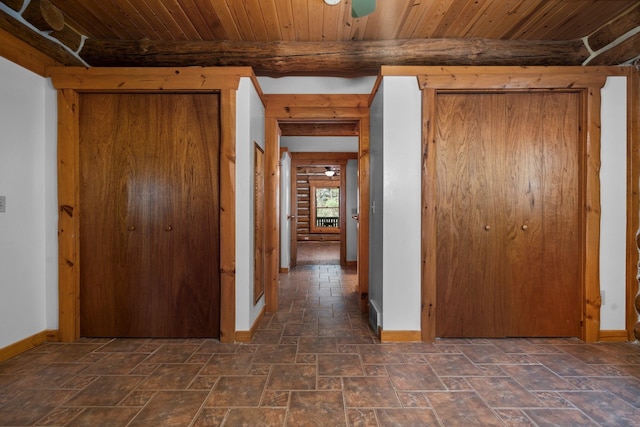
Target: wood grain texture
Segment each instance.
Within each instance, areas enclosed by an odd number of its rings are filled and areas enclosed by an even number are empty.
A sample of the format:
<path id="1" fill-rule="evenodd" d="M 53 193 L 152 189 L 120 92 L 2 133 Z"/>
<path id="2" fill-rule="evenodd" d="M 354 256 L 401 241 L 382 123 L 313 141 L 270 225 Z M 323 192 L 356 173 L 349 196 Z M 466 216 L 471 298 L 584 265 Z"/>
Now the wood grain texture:
<path id="1" fill-rule="evenodd" d="M 73 90 L 66 89 L 58 91 L 58 148 L 57 152 L 58 180 L 58 288 L 59 332 L 60 340 L 64 342 L 74 342 L 80 337 L 80 302 L 79 298 L 80 280 L 80 189 L 80 154 L 78 142 L 79 138 L 79 94 Z"/>
<path id="2" fill-rule="evenodd" d="M 508 2 L 497 0 L 470 2 L 463 0 L 434 0 L 426 2 L 404 1 L 379 1 L 376 10 L 369 16 L 357 19 L 351 18 L 349 3 L 343 2 L 337 6 L 329 6 L 320 1 L 280 0 L 225 0 L 202 2 L 191 0 L 174 0 L 170 2 L 125 0 L 117 3 L 106 2 L 85 2 L 78 0 L 52 0 L 75 26 L 89 37 L 98 39 L 121 38 L 179 40 L 189 37 L 194 40 L 209 40 L 214 39 L 258 41 L 313 41 L 384 40 L 399 38 L 476 37 L 507 38 L 530 40 L 578 39 L 594 32 L 603 24 L 623 13 L 634 4 L 633 0 L 593 0 L 568 3 L 562 0 L 519 0 Z"/>
<path id="3" fill-rule="evenodd" d="M 588 44 L 593 51 L 597 51 L 618 39 L 618 38 L 637 27 L 640 22 L 640 5 L 636 4 L 625 12 L 623 12 L 616 18 L 598 29 L 588 37 Z"/>
<path id="4" fill-rule="evenodd" d="M 421 200 L 422 211 L 421 218 L 421 336 L 422 342 L 433 342 L 436 338 L 436 314 L 437 310 L 436 285 L 437 247 L 436 224 L 437 212 L 436 208 L 437 188 L 436 170 L 437 166 L 437 154 L 435 121 L 436 107 L 436 89 L 427 88 L 422 90 L 422 109 L 423 113 L 422 134 L 422 177 Z"/>
<path id="5" fill-rule="evenodd" d="M 236 196 L 236 112 L 236 89 L 222 89 L 220 93 L 220 129 L 221 133 L 220 150 L 220 268 L 221 277 L 220 282 L 221 315 L 220 320 L 220 341 L 226 343 L 235 341 L 236 323 Z"/>
<path id="6" fill-rule="evenodd" d="M 202 79 L 191 79 L 192 72 L 200 73 L 197 68 L 165 70 L 126 70 L 122 69 L 108 70 L 68 68 L 55 68 L 50 69 L 67 88 L 59 90 L 59 139 L 59 195 L 60 206 L 67 212 L 79 211 L 75 202 L 79 204 L 78 187 L 79 160 L 74 160 L 74 152 L 78 153 L 79 130 L 78 121 L 79 104 L 74 86 L 83 86 L 90 91 L 127 92 L 134 90 L 148 90 L 148 77 L 157 82 L 165 78 L 176 79 L 174 85 L 184 92 L 200 92 L 211 93 L 212 89 L 220 89 L 221 105 L 220 117 L 222 138 L 221 145 L 220 179 L 221 183 L 220 195 L 222 209 L 220 213 L 221 245 L 229 250 L 221 251 L 220 258 L 221 270 L 226 272 L 221 279 L 221 294 L 222 306 L 220 324 L 221 341 L 232 342 L 235 336 L 235 123 L 235 96 L 240 74 L 255 80 L 255 76 L 248 70 L 214 70 L 213 73 L 232 73 L 236 84 L 227 79 L 212 79 L 222 87 L 202 85 Z M 60 234 L 59 247 L 60 271 L 59 276 L 60 340 L 75 341 L 80 337 L 79 274 L 79 264 L 70 256 L 80 257 L 79 235 L 77 231 L 72 233 Z M 126 82 L 120 90 L 114 81 Z M 183 71 L 186 78 L 181 80 L 179 71 Z M 65 226 L 61 218 L 61 229 Z"/>
<path id="7" fill-rule="evenodd" d="M 219 152 L 220 148 L 219 95 L 212 94 L 84 94 L 81 99 L 80 125 L 81 181 L 80 194 L 84 207 L 80 220 L 82 253 L 81 288 L 81 331 L 87 336 L 218 337 L 220 328 L 219 207 Z"/>
<path id="8" fill-rule="evenodd" d="M 601 88 L 604 82 L 599 86 L 589 87 L 583 94 L 583 106 L 586 106 L 584 115 L 583 128 L 588 129 L 585 136 L 586 146 L 586 155 L 584 160 L 585 176 L 585 195 L 583 220 L 585 225 L 584 248 L 584 299 L 585 303 L 584 314 L 585 329 L 581 338 L 588 342 L 597 342 L 600 329 L 600 315 L 601 299 L 599 274 L 600 227 L 601 215 L 600 193 L 601 141 Z"/>
<path id="9" fill-rule="evenodd" d="M 359 145 L 358 148 L 358 184 L 359 196 L 358 205 L 359 209 L 358 232 L 357 270 L 358 272 L 358 291 L 360 294 L 360 310 L 364 313 L 368 312 L 369 271 L 370 253 L 369 245 L 370 209 L 370 121 L 368 113 L 367 116 L 360 119 Z"/>
<path id="10" fill-rule="evenodd" d="M 639 53 L 637 48 L 640 42 L 640 35 L 635 34 L 622 41 L 609 49 L 602 52 L 587 62 L 588 65 L 599 66 L 613 64 L 621 64 L 626 63 L 638 57 Z"/>
<path id="11" fill-rule="evenodd" d="M 31 349 L 36 347 L 46 342 L 58 342 L 58 331 L 54 330 L 46 330 L 25 338 L 7 346 L 0 348 L 0 363 L 1 363 Z"/>
<path id="12" fill-rule="evenodd" d="M 238 89 L 240 77 L 254 77 L 251 68 L 242 67 L 238 68 L 232 67 L 218 68 L 214 67 L 158 68 L 113 68 L 53 67 L 48 70 L 48 76 L 52 78 L 54 86 L 59 89 L 68 88 L 78 90 L 125 91 L 211 91 L 221 89 Z"/>
<path id="13" fill-rule="evenodd" d="M 437 165 L 437 308 L 436 335 L 441 336 L 488 337 L 515 336 L 581 336 L 581 245 L 579 149 L 580 92 L 524 94 L 443 94 L 438 96 L 436 125 Z"/>
<path id="14" fill-rule="evenodd" d="M 279 294 L 278 290 L 279 286 L 279 261 L 278 257 L 279 249 L 279 155 L 279 131 L 277 119 L 268 117 L 265 120 L 265 171 L 266 177 L 265 190 L 265 302 L 267 313 L 274 313 L 278 310 Z"/>
<path id="15" fill-rule="evenodd" d="M 64 27 L 64 16 L 60 10 L 48 0 L 31 0 L 23 12 L 21 16 L 41 31 L 52 31 L 50 30 L 61 31 Z"/>
<path id="16" fill-rule="evenodd" d="M 5 58 L 43 77 L 47 75 L 47 67 L 63 65 L 61 63 L 37 49 L 33 47 L 28 43 L 12 34 L 10 30 L 4 30 L 0 24 L 0 55 Z"/>
<path id="17" fill-rule="evenodd" d="M 315 75 L 356 76 L 377 75 L 382 65 L 478 65 L 504 66 L 509 65 L 539 65 L 543 66 L 580 65 L 590 55 L 582 40 L 556 41 L 538 41 L 479 39 L 448 39 L 434 38 L 397 40 L 316 42 L 290 42 L 203 41 L 115 40 L 88 39 L 79 54 L 90 65 L 96 67 L 178 67 L 187 63 L 196 66 L 217 66 L 252 67 L 258 75 L 277 77 L 289 75 Z"/>
<path id="18" fill-rule="evenodd" d="M 436 335 L 442 337 L 452 337 L 505 336 L 506 313 L 505 288 L 495 262 L 504 262 L 505 253 L 502 245 L 503 225 L 504 203 L 500 195 L 503 161 L 499 151 L 504 143 L 499 134 L 504 131 L 504 97 L 497 95 L 443 95 L 438 96 L 436 105 L 437 187 L 437 206 L 436 229 L 437 246 L 436 276 L 437 290 Z M 497 134 L 491 133 L 494 128 Z"/>
<path id="19" fill-rule="evenodd" d="M 626 328 L 630 342 L 635 338 L 633 331 L 639 319 L 640 313 L 640 297 L 638 297 L 638 261 L 639 256 L 637 250 L 629 250 L 629 248 L 638 248 L 636 237 L 640 222 L 638 206 L 640 206 L 639 188 L 640 178 L 640 122 L 634 118 L 640 117 L 640 71 L 635 67 L 629 69 L 627 84 L 628 109 L 627 118 L 630 125 L 628 131 L 627 154 L 628 158 L 627 167 L 627 235 L 626 288 Z"/>

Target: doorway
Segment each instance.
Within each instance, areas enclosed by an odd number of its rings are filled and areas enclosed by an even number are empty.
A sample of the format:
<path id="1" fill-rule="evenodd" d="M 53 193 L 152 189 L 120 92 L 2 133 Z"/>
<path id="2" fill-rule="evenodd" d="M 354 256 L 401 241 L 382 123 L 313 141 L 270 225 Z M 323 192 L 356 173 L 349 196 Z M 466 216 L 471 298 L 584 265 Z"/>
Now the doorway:
<path id="1" fill-rule="evenodd" d="M 282 150 L 294 150 L 289 153 L 291 160 L 290 171 L 283 171 L 281 180 L 290 180 L 282 186 L 290 192 L 290 197 L 282 197 L 283 203 L 291 204 L 280 208 L 289 212 L 290 224 L 282 223 L 283 228 L 289 226 L 291 235 L 289 241 L 281 240 L 281 244 L 290 246 L 290 259 L 281 259 L 281 266 L 284 270 L 300 265 L 309 265 L 316 261 L 326 264 L 340 265 L 344 267 L 357 265 L 357 225 L 352 217 L 357 213 L 357 159 L 358 137 L 335 138 L 331 137 L 282 137 Z M 304 152 L 295 150 L 322 148 L 328 139 L 340 144 L 340 148 L 353 150 L 348 152 Z"/>
<path id="2" fill-rule="evenodd" d="M 274 312 L 278 309 L 279 257 L 280 225 L 279 221 L 280 155 L 280 141 L 283 136 L 356 136 L 358 140 L 358 153 L 349 153 L 350 158 L 357 159 L 358 183 L 358 207 L 369 206 L 369 112 L 367 95 L 269 95 L 266 103 L 265 126 L 266 141 L 267 181 L 266 191 L 269 196 L 265 203 L 267 219 L 266 253 L 267 257 L 266 266 L 267 287 L 266 292 L 266 308 L 268 312 Z M 358 289 L 361 301 L 361 310 L 366 312 L 368 305 L 368 233 L 358 233 L 357 240 L 357 257 Z M 368 229 L 368 209 L 357 209 L 358 229 Z M 304 153 L 311 165 L 326 165 L 326 160 L 320 159 L 318 153 Z M 346 222 L 346 213 L 339 219 Z M 328 153 L 321 153 L 325 158 Z"/>

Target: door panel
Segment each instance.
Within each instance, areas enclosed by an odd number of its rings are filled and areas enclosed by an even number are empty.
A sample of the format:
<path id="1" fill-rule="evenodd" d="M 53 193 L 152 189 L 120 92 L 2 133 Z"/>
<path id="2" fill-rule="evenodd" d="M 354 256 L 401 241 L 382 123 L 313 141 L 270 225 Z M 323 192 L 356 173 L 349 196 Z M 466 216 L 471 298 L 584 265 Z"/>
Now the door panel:
<path id="1" fill-rule="evenodd" d="M 217 95 L 157 94 L 86 94 L 81 99 L 81 197 L 83 201 L 81 219 L 82 268 L 81 273 L 81 334 L 87 336 L 143 336 L 166 337 L 219 336 L 219 255 L 218 196 L 219 119 Z"/>
<path id="2" fill-rule="evenodd" d="M 580 234 L 579 132 L 580 94 L 540 92 L 536 93 L 438 94 L 436 119 L 437 197 L 436 231 L 437 249 L 436 264 L 437 304 L 436 335 L 441 336 L 486 337 L 515 336 L 578 336 L 580 331 Z"/>
<path id="3" fill-rule="evenodd" d="M 544 205 L 542 223 L 544 240 L 543 265 L 543 280 L 539 286 L 540 294 L 548 296 L 535 306 L 532 316 L 544 320 L 538 327 L 543 331 L 542 335 L 578 336 L 580 332 L 581 304 L 582 298 L 580 264 L 583 231 L 580 216 L 581 199 L 579 190 L 580 186 L 580 128 L 577 124 L 580 116 L 580 95 L 576 93 L 546 94 L 541 123 L 547 124 L 542 130 L 544 145 L 543 157 L 544 161 L 543 181 L 544 185 Z"/>
<path id="4" fill-rule="evenodd" d="M 501 98 L 476 95 L 465 96 L 444 94 L 439 96 L 437 110 L 438 135 L 437 152 L 437 178 L 438 198 L 437 221 L 437 332 L 439 336 L 503 336 L 504 297 L 493 285 L 497 279 L 492 265 L 500 250 L 492 236 L 500 232 L 497 208 L 500 203 L 492 189 L 500 179 L 494 173 L 495 145 L 488 133 L 493 121 L 501 119 L 491 113 L 494 103 L 499 103 Z"/>

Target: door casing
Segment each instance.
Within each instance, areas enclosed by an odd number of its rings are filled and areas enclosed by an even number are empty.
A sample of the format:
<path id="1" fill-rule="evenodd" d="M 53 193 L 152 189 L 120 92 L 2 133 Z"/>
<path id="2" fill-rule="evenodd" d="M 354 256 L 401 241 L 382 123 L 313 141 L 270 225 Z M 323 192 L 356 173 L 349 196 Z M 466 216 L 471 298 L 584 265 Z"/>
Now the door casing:
<path id="1" fill-rule="evenodd" d="M 280 147 L 279 141 L 280 131 L 279 122 L 290 121 L 309 122 L 354 121 L 358 123 L 359 148 L 358 153 L 360 223 L 360 230 L 368 230 L 369 217 L 368 210 L 361 208 L 369 206 L 369 95 L 265 95 L 265 148 L 266 162 L 265 209 L 266 215 L 265 258 L 265 303 L 267 312 L 276 312 L 278 308 L 279 256 L 279 199 L 280 175 L 279 171 Z M 364 313 L 368 308 L 368 252 L 369 246 L 368 233 L 359 232 L 358 237 L 358 288 L 360 295 L 361 309 Z"/>
<path id="2" fill-rule="evenodd" d="M 475 92 L 480 91 L 523 91 L 565 89 L 570 88 L 580 93 L 581 98 L 584 157 L 580 161 L 584 176 L 581 192 L 584 203 L 582 214 L 583 232 L 583 243 L 581 265 L 583 299 L 581 303 L 583 308 L 580 338 L 588 342 L 598 341 L 599 331 L 600 305 L 599 261 L 600 205 L 599 165 L 600 161 L 600 90 L 606 81 L 606 74 L 598 71 L 587 72 L 581 67 L 518 68 L 510 67 L 451 67 L 447 68 L 423 67 L 413 70 L 418 76 L 419 86 L 423 92 L 423 124 L 422 249 L 421 332 L 423 342 L 433 342 L 436 337 L 435 313 L 438 308 L 436 302 L 436 225 L 437 195 L 435 186 L 437 149 L 435 145 L 435 126 L 430 125 L 434 122 L 438 93 L 445 91 Z"/>

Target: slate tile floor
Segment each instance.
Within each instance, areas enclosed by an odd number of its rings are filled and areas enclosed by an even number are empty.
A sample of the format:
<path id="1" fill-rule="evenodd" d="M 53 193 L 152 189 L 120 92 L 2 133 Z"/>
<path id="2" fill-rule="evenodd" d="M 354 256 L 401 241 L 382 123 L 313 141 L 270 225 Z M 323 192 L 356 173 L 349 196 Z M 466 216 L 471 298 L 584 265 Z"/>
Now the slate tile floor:
<path id="1" fill-rule="evenodd" d="M 85 339 L 73 344 L 48 343 L 0 364 L 0 425 L 81 426 L 284 426 L 640 426 L 640 346 L 631 343 L 585 344 L 575 339 L 443 339 L 433 344 L 411 343 L 380 343 L 359 312 L 355 271 L 332 265 L 300 266 L 281 278 L 281 302 L 279 312 L 265 317 L 253 342 L 245 344 L 223 344 L 211 339 L 164 340 L 152 339 Z"/>

